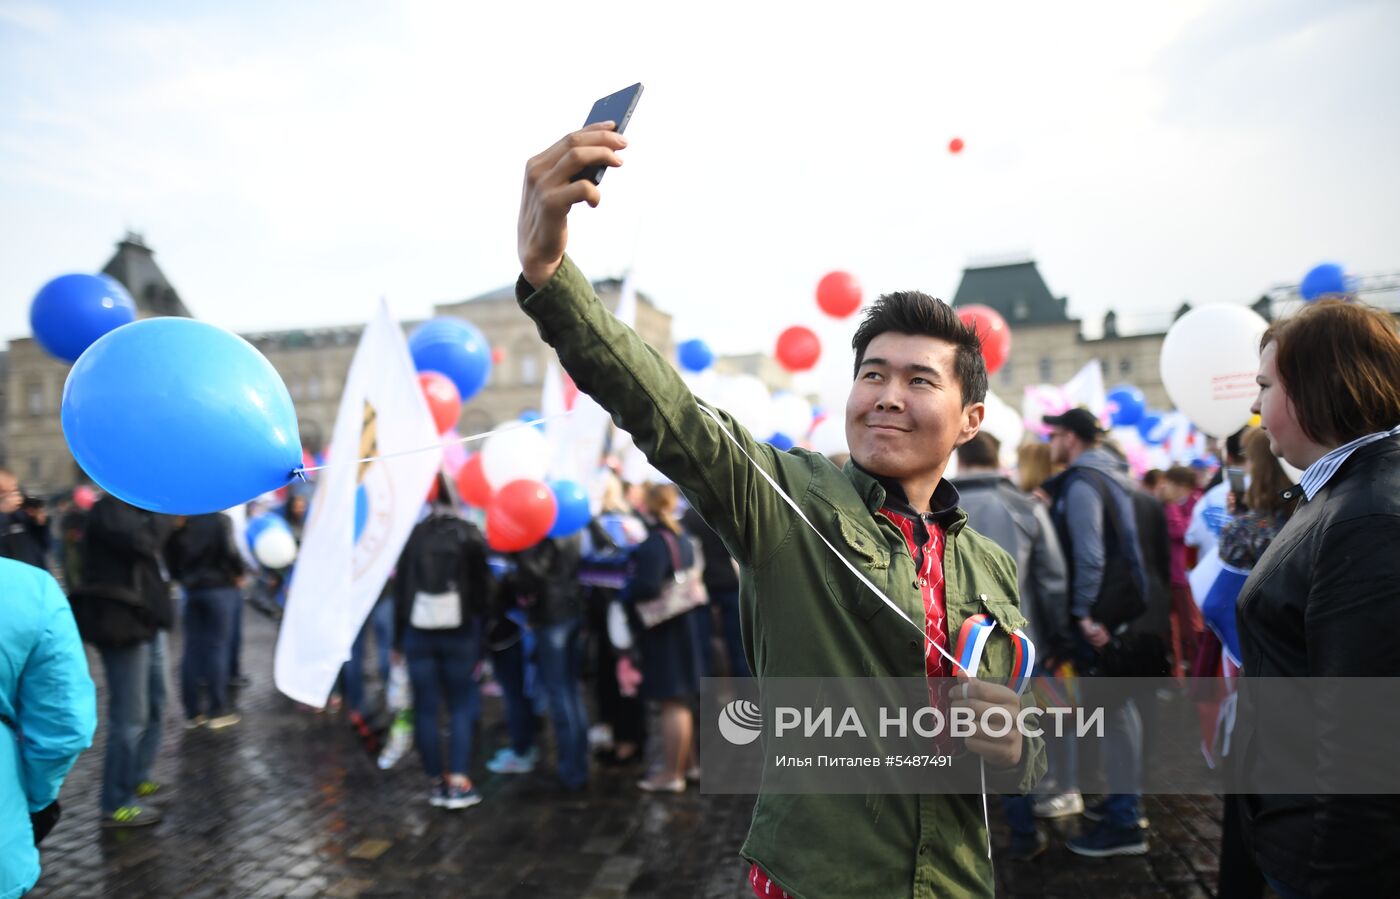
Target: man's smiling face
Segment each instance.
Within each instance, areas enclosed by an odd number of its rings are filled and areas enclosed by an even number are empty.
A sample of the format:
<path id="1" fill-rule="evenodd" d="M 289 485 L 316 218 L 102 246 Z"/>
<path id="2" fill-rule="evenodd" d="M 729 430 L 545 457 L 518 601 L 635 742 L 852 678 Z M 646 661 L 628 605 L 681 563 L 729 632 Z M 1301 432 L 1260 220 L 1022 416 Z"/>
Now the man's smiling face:
<path id="1" fill-rule="evenodd" d="M 846 409 L 846 435 L 852 459 L 870 473 L 903 481 L 940 473 L 954 448 L 972 438 L 981 423 L 982 403 L 964 405 L 955 367 L 957 348 L 947 340 L 887 331 L 869 341 L 849 394 Z"/>

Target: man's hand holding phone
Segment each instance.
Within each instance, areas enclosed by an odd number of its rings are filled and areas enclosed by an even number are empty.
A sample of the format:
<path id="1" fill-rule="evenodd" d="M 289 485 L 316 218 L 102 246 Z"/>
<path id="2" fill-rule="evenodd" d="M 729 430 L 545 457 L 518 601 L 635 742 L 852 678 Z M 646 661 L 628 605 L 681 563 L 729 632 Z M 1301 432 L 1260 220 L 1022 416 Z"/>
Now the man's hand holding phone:
<path id="1" fill-rule="evenodd" d="M 627 146 L 626 138 L 614 131 L 614 122 L 601 122 L 568 134 L 527 164 L 518 223 L 518 254 L 526 281 L 538 290 L 552 277 L 562 261 L 567 245 L 567 217 L 571 207 L 582 201 L 595 208 L 601 200 L 600 188 L 589 179 L 573 180 L 580 171 L 593 166 L 618 167 L 623 163 L 617 153 Z"/>

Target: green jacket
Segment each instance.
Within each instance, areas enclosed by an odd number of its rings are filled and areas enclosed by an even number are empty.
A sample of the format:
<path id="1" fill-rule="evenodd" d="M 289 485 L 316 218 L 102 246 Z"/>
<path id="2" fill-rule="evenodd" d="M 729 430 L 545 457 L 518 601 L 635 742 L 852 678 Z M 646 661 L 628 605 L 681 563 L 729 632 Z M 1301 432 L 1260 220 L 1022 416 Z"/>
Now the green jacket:
<path id="1" fill-rule="evenodd" d="M 723 540 L 740 566 L 742 632 L 749 663 L 756 677 L 921 677 L 925 668 L 922 640 L 841 564 L 701 408 L 675 369 L 605 309 L 580 271 L 566 258 L 550 282 L 536 292 L 522 278 L 516 286 L 519 300 L 576 384 L 609 411 L 658 470 L 673 480 Z M 743 852 L 793 896 L 911 897 L 991 896 L 995 890 L 980 795 L 797 795 L 759 794 Z M 913 561 L 899 530 L 877 512 L 886 493 L 878 481 L 850 464 L 840 471 L 822 455 L 801 450 L 782 452 L 756 440 L 721 410 L 727 429 L 800 506 L 814 525 L 917 623 L 924 614 Z M 948 629 L 954 635 L 968 616 L 987 611 L 1009 630 L 1022 626 L 1014 562 L 999 548 L 967 527 L 962 511 L 947 530 L 944 564 Z M 1042 741 L 1028 737 L 1017 769 L 987 772 L 989 783 L 1006 792 L 1026 792 L 1046 770 Z M 1006 681 L 1012 666 L 1011 642 L 1001 633 L 987 644 L 979 676 Z"/>

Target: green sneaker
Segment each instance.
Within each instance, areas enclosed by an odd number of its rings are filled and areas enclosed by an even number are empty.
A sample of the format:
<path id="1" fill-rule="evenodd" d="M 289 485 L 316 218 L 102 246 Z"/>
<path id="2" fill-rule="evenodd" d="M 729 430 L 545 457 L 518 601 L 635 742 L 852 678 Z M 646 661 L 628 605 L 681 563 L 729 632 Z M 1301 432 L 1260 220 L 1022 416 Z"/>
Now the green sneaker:
<path id="1" fill-rule="evenodd" d="M 152 796 L 162 789 L 162 784 L 148 780 L 140 782 L 136 789 L 136 796 L 139 798 L 146 798 Z"/>
<path id="2" fill-rule="evenodd" d="M 136 828 L 154 825 L 163 820 L 160 812 L 153 808 L 148 808 L 138 805 L 132 805 L 119 808 L 110 815 L 104 816 L 101 823 L 103 828 Z"/>

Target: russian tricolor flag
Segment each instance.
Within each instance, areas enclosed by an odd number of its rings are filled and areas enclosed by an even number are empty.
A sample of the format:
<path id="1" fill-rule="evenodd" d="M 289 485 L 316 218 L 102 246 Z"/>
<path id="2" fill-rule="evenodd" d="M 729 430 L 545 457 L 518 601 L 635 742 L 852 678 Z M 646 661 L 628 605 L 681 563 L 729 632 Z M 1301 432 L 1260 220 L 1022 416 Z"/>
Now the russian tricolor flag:
<path id="1" fill-rule="evenodd" d="M 1241 666 L 1241 651 L 1236 621 L 1236 603 L 1249 572 L 1226 564 L 1220 559 L 1217 548 L 1213 548 L 1203 555 L 1188 576 L 1193 595 L 1207 625 L 1218 637 L 1227 656 L 1234 665 Z"/>

